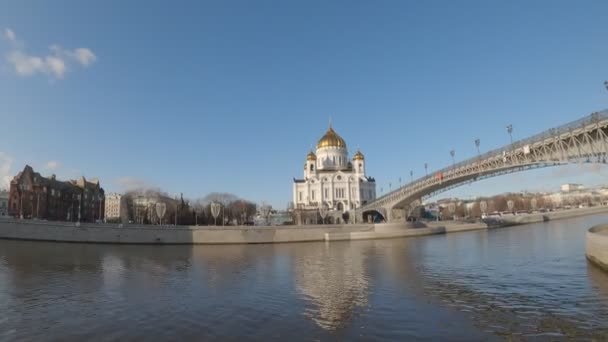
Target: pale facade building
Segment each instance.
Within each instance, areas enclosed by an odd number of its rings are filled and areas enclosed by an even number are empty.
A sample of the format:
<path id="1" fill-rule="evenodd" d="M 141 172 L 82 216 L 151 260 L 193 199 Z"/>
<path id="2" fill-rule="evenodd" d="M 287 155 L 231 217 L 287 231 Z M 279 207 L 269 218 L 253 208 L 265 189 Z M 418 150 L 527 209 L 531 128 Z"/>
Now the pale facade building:
<path id="1" fill-rule="evenodd" d="M 105 207 L 106 220 L 112 220 L 121 218 L 122 211 L 125 210 L 124 205 L 124 198 L 122 194 L 113 193 L 106 196 Z"/>
<path id="2" fill-rule="evenodd" d="M 346 143 L 333 129 L 330 125 L 327 131 L 319 141 L 316 147 L 316 153 L 310 151 L 307 156 L 304 165 L 303 179 L 294 179 L 293 188 L 293 201 L 295 209 L 317 209 L 324 204 L 331 210 L 346 212 L 360 207 L 376 198 L 376 184 L 374 179 L 366 174 L 365 156 L 358 150 L 350 160 Z"/>
<path id="3" fill-rule="evenodd" d="M 4 217 L 8 216 L 8 207 L 9 193 L 6 191 L 1 191 L 0 189 L 0 217 Z"/>
<path id="4" fill-rule="evenodd" d="M 563 192 L 567 192 L 580 191 L 584 189 L 583 185 L 579 184 L 573 184 L 569 183 L 567 184 L 562 184 L 561 187 L 561 191 Z"/>

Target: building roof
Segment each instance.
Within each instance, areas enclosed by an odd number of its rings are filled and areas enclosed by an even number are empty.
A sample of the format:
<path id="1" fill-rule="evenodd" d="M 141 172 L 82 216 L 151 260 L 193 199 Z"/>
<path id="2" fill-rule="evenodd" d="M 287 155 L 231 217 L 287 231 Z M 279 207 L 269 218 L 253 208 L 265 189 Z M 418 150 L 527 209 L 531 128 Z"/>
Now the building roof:
<path id="1" fill-rule="evenodd" d="M 307 158 L 307 161 L 316 161 L 317 159 L 317 157 L 315 153 L 314 154 L 312 150 L 308 153 L 306 160 Z"/>
<path id="2" fill-rule="evenodd" d="M 317 143 L 317 149 L 327 147 L 333 147 L 342 148 L 346 149 L 346 144 L 343 138 L 342 138 L 335 132 L 330 123 L 330 125 L 327 131 L 323 136 Z"/>
<path id="3" fill-rule="evenodd" d="M 57 180 L 54 174 L 48 177 L 41 176 L 41 174 L 34 171 L 32 167 L 28 165 L 26 165 L 23 171 L 21 171 L 13 178 L 13 182 L 17 182 L 21 178 L 24 173 L 31 173 L 33 179 L 35 184 L 49 187 L 54 189 L 61 190 L 72 189 L 76 186 L 85 189 L 85 188 L 92 189 L 99 189 L 103 191 L 100 186 L 98 178 L 93 178 L 92 181 L 87 181 L 83 175 L 80 179 L 76 180 L 63 181 Z"/>

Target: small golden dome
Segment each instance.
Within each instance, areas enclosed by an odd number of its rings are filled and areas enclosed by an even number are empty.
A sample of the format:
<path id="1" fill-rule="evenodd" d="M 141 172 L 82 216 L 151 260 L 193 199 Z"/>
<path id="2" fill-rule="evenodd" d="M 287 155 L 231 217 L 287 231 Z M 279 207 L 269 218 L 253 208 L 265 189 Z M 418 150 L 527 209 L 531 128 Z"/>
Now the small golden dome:
<path id="1" fill-rule="evenodd" d="M 309 161 L 316 161 L 317 159 L 316 155 L 311 151 L 310 151 L 307 156 L 306 160 Z"/>
<path id="2" fill-rule="evenodd" d="M 364 155 L 358 150 L 354 156 L 353 155 L 353 160 L 364 160 Z"/>
<path id="3" fill-rule="evenodd" d="M 336 133 L 330 125 L 330 126 L 325 134 L 319 141 L 317 145 L 317 149 L 327 147 L 329 147 L 346 148 L 346 144 L 344 140 Z"/>

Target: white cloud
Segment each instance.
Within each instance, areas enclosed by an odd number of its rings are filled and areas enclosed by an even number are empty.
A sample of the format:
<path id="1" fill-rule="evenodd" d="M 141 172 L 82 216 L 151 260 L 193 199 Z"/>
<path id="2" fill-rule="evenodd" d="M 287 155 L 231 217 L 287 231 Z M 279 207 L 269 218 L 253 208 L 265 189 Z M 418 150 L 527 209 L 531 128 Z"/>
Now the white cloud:
<path id="1" fill-rule="evenodd" d="M 11 29 L 7 28 L 4 31 L 4 38 L 12 42 L 16 41 L 16 37 L 14 32 Z"/>
<path id="2" fill-rule="evenodd" d="M 88 66 L 92 64 L 96 61 L 97 57 L 96 56 L 90 49 L 86 48 L 78 48 L 74 50 L 74 55 L 76 59 L 80 64 L 84 66 Z"/>
<path id="3" fill-rule="evenodd" d="M 10 184 L 10 180 L 12 179 L 11 168 L 13 163 L 13 159 L 7 154 L 3 152 L 0 152 L 0 189 L 4 188 L 9 190 Z"/>
<path id="4" fill-rule="evenodd" d="M 38 57 L 29 56 L 25 55 L 19 51 L 11 51 L 7 57 L 7 61 L 12 64 L 16 72 L 20 75 L 27 76 L 32 75 L 37 72 L 42 72 L 44 69 L 44 63 L 42 59 Z"/>
<path id="5" fill-rule="evenodd" d="M 66 73 L 70 70 L 69 66 L 73 64 L 78 64 L 84 67 L 92 65 L 97 59 L 96 55 L 88 48 L 77 48 L 73 50 L 65 49 L 56 44 L 49 46 L 50 54 L 43 56 L 30 55 L 23 51 L 21 44 L 17 44 L 16 37 L 13 31 L 8 28 L 4 30 L 4 37 L 12 43 L 11 50 L 6 56 L 6 60 L 13 68 L 16 73 L 21 76 L 31 76 L 37 74 L 43 74 L 51 76 L 57 79 L 63 79 Z"/>
<path id="6" fill-rule="evenodd" d="M 46 163 L 46 168 L 50 170 L 55 170 L 61 167 L 61 163 L 57 161 L 53 160 L 51 160 Z"/>
<path id="7" fill-rule="evenodd" d="M 63 78 L 64 74 L 65 74 L 66 70 L 65 62 L 61 59 L 56 57 L 48 56 L 47 56 L 45 61 L 47 66 L 49 70 L 49 72 L 53 73 L 57 78 Z"/>

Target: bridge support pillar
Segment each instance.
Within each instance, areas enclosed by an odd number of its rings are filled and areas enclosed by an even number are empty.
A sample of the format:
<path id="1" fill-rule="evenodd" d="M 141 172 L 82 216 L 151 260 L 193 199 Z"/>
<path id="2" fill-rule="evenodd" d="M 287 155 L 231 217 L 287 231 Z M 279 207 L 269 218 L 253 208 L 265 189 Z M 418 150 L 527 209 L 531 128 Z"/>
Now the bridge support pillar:
<path id="1" fill-rule="evenodd" d="M 402 208 L 392 208 L 387 210 L 388 215 L 387 222 L 401 221 L 406 219 L 406 210 Z"/>

